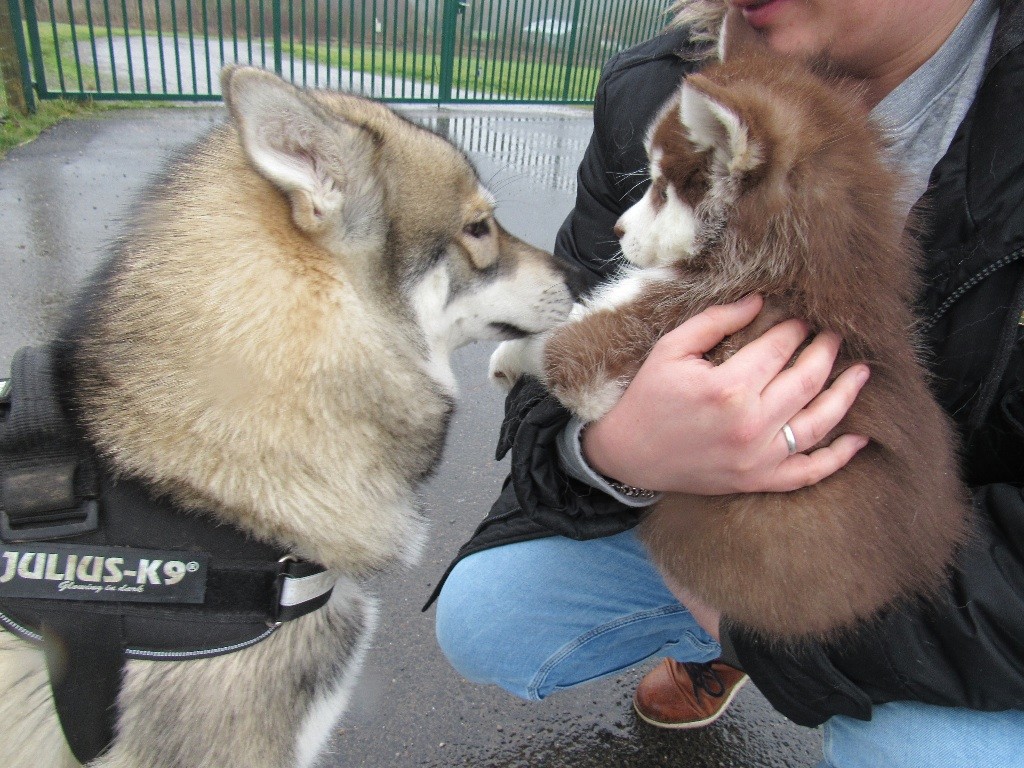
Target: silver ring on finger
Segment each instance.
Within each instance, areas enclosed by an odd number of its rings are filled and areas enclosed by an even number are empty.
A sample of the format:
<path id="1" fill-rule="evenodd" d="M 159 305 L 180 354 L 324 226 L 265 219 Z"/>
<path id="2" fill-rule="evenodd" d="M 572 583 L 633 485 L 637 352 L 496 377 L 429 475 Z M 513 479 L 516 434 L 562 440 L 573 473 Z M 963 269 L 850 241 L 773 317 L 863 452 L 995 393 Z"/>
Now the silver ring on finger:
<path id="1" fill-rule="evenodd" d="M 782 426 L 781 431 L 785 440 L 789 455 L 797 454 L 798 446 L 794 433 L 789 423 L 787 422 Z"/>

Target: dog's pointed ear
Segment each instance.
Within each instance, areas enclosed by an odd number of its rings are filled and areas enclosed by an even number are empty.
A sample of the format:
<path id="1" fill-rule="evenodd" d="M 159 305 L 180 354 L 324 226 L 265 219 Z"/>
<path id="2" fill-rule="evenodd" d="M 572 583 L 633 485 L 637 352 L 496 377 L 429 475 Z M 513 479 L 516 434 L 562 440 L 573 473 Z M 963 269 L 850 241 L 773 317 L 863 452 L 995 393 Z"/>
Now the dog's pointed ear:
<path id="1" fill-rule="evenodd" d="M 375 148 L 373 138 L 364 129 L 328 114 L 310 97 L 272 73 L 257 68 L 234 66 L 225 68 L 221 74 L 222 92 L 245 151 L 256 170 L 286 194 L 291 202 L 293 219 L 298 227 L 310 234 L 323 234 L 338 224 L 350 225 L 355 222 L 339 222 L 348 198 L 360 193 L 372 175 Z"/>
<path id="2" fill-rule="evenodd" d="M 722 89 L 702 75 L 690 75 L 684 82 L 681 91 L 679 104 L 680 120 L 687 131 L 688 139 L 701 149 L 712 149 L 716 160 L 730 176 L 741 176 L 757 168 L 763 160 L 761 149 L 752 138 L 748 127 L 738 112 L 728 104 Z"/>

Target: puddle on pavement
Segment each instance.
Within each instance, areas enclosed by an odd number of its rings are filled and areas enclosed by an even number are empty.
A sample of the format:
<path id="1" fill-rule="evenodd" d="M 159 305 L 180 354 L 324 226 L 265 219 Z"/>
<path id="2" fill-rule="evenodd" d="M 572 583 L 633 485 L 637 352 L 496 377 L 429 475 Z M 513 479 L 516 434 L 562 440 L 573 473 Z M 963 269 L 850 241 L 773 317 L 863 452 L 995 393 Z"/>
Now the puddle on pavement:
<path id="1" fill-rule="evenodd" d="M 576 169 L 589 140 L 590 127 L 587 113 L 581 113 L 581 117 L 568 117 L 495 115 L 435 116 L 420 118 L 417 122 L 448 138 L 467 152 L 484 155 L 513 173 L 525 175 L 544 188 L 559 191 L 575 191 Z"/>

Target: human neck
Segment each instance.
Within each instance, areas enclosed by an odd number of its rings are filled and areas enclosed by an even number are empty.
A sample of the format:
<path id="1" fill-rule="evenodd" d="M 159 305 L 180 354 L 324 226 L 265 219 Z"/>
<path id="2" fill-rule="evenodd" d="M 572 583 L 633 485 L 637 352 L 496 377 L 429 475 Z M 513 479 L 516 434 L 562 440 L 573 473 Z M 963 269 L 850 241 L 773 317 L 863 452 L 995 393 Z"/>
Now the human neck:
<path id="1" fill-rule="evenodd" d="M 951 0 L 936 6 L 926 19 L 916 18 L 914 28 L 925 30 L 924 34 L 918 35 L 899 33 L 903 38 L 901 46 L 892 46 L 882 52 L 875 61 L 862 65 L 857 74 L 863 81 L 865 88 L 865 100 L 871 109 L 934 55 L 957 27 L 972 4 L 972 0 Z"/>

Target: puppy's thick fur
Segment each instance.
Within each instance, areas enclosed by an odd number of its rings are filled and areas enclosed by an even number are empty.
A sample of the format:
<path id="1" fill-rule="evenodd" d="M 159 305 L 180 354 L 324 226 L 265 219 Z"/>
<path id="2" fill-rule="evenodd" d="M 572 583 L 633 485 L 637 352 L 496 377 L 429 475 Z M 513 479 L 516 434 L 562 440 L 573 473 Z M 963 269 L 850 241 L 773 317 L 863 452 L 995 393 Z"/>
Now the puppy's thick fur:
<path id="1" fill-rule="evenodd" d="M 929 594 L 938 586 L 968 528 L 969 502 L 961 481 L 951 424 L 930 393 L 915 345 L 911 307 L 918 288 L 915 250 L 898 206 L 899 180 L 882 161 L 883 140 L 871 126 L 854 86 L 812 74 L 804 66 L 751 51 L 689 77 L 652 126 L 648 141 L 652 183 L 644 198 L 618 220 L 624 256 L 636 266 L 573 313 L 575 319 L 548 336 L 542 354 L 536 341 L 505 343 L 492 360 L 492 372 L 509 378 L 540 365 L 548 389 L 584 420 L 596 420 L 612 408 L 658 338 L 705 308 L 758 291 L 766 297 L 765 309 L 755 322 L 708 355 L 716 363 L 784 318 L 804 318 L 814 332 L 833 330 L 844 339 L 836 373 L 858 360 L 869 364 L 873 375 L 847 416 L 825 442 L 842 433 L 866 434 L 871 441 L 843 470 L 815 485 L 789 493 L 756 493 L 715 497 L 668 494 L 642 523 L 642 535 L 664 575 L 733 619 L 779 641 L 805 636 L 829 637 L 903 598 Z"/>
<path id="2" fill-rule="evenodd" d="M 361 577 L 395 560 L 415 558 L 425 536 L 413 491 L 439 460 L 456 386 L 448 353 L 468 340 L 538 333 L 563 319 L 572 305 L 563 270 L 548 255 L 507 234 L 493 219 L 494 202 L 462 151 L 373 102 L 345 94 L 301 91 L 268 73 L 241 67 L 221 77 L 231 119 L 188 152 L 151 191 L 66 332 L 62 364 L 71 408 L 89 440 L 117 473 L 142 479 L 185 505 L 335 571 L 339 580 L 328 606 L 284 625 L 256 646 L 224 656 L 187 662 L 128 661 L 119 702 L 116 742 L 93 765 L 104 768 L 288 768 L 311 765 L 346 701 L 373 622 L 373 603 L 358 584 Z M 0 632 L 0 764 L 8 768 L 73 765 L 54 714 L 41 651 Z"/>

